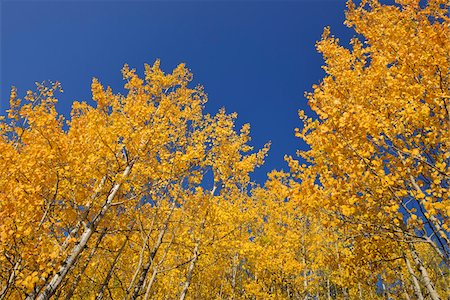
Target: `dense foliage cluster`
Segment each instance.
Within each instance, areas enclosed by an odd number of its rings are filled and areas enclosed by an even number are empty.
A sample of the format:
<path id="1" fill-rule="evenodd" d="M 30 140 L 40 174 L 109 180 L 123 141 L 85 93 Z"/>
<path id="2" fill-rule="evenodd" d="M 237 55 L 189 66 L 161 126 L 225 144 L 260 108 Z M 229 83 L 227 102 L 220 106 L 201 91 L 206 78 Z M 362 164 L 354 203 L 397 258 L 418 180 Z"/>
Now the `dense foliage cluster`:
<path id="1" fill-rule="evenodd" d="M 189 87 L 193 75 L 181 64 L 167 75 L 161 70 L 159 61 L 146 67 L 143 79 L 127 66 L 122 69 L 126 94 L 117 94 L 94 79 L 92 85 L 93 104 L 74 102 L 69 120 L 56 111 L 56 93 L 61 90 L 59 83 L 39 85 L 36 92 L 29 91 L 22 100 L 12 88 L 8 113 L 0 121 L 0 299 L 383 299 L 445 299 L 450 296 L 450 24 L 447 0 L 430 0 L 421 6 L 418 0 L 398 0 L 396 5 L 383 5 L 374 0 L 356 5 L 349 1 L 346 22 L 358 35 L 347 50 L 326 28 L 317 48 L 324 55 L 326 76 L 307 97 L 316 117 L 310 118 L 300 111 L 303 127 L 295 133 L 309 145 L 308 151 L 299 151 L 298 158 L 287 157 L 291 172 L 272 171 L 263 187 L 251 182 L 250 173 L 264 162 L 269 144 L 257 151 L 250 147 L 250 125 L 235 129 L 236 115 L 221 110 L 215 116 L 202 112 L 207 99 L 202 87 Z"/>

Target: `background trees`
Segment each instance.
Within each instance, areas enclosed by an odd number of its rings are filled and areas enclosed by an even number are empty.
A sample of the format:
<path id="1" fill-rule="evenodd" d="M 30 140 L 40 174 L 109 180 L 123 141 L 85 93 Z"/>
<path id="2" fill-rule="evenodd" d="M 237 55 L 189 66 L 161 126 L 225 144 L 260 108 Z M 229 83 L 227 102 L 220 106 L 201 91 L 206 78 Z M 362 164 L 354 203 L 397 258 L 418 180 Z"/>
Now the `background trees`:
<path id="1" fill-rule="evenodd" d="M 305 126 L 297 134 L 309 144 L 312 149 L 299 154 L 311 164 L 303 167 L 291 160 L 291 168 L 301 181 L 295 194 L 306 209 L 315 211 L 328 226 L 338 228 L 341 242 L 357 266 L 347 280 L 371 278 L 373 282 L 383 280 L 387 292 L 400 286 L 414 298 L 428 297 L 434 299 L 448 295 L 447 284 L 449 260 L 449 137 L 449 56 L 450 50 L 448 4 L 444 1 L 430 1 L 422 8 L 417 1 L 400 1 L 394 6 L 381 5 L 378 1 L 364 1 L 357 7 L 349 1 L 346 25 L 353 27 L 359 36 L 351 41 L 351 50 L 340 46 L 338 39 L 330 35 L 330 30 L 326 27 L 321 41 L 317 45 L 319 51 L 324 54 L 326 76 L 320 85 L 314 87 L 314 92 L 307 95 L 311 107 L 318 115 L 317 120 L 309 119 L 299 112 Z M 431 258 L 434 263 L 424 261 L 425 257 Z"/>

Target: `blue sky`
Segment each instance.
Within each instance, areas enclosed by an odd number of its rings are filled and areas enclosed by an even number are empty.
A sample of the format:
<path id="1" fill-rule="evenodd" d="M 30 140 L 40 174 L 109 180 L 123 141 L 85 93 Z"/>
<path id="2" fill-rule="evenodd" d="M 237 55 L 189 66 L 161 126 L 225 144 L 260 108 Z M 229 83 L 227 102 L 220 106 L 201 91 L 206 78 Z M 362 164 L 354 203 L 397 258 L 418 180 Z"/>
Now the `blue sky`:
<path id="1" fill-rule="evenodd" d="M 64 92 L 59 98 L 58 110 L 68 116 L 73 100 L 90 100 L 91 77 L 96 77 L 105 85 L 109 85 L 116 91 L 122 91 L 121 67 L 127 63 L 142 73 L 144 63 L 151 63 L 160 57 L 163 70 L 168 71 L 184 61 L 194 74 L 194 84 L 201 83 L 210 97 L 206 107 L 207 112 L 214 113 L 221 107 L 225 107 L 227 112 L 238 112 L 238 124 L 251 123 L 253 146 L 260 147 L 267 141 L 272 141 L 272 147 L 264 167 L 257 171 L 254 178 L 262 184 L 268 171 L 287 167 L 283 159 L 284 154 L 294 155 L 296 150 L 306 146 L 293 135 L 294 128 L 300 126 L 297 114 L 298 109 L 308 110 L 304 92 L 310 91 L 313 84 L 318 83 L 323 76 L 321 55 L 316 52 L 315 43 L 320 37 L 324 26 L 331 26 L 332 31 L 345 45 L 355 33 L 343 25 L 345 5 L 345 0 L 251 1 L 183 1 L 1 1 L 0 111 L 7 109 L 10 87 L 15 84 L 21 95 L 28 89 L 33 89 L 35 81 L 58 80 L 63 84 Z"/>

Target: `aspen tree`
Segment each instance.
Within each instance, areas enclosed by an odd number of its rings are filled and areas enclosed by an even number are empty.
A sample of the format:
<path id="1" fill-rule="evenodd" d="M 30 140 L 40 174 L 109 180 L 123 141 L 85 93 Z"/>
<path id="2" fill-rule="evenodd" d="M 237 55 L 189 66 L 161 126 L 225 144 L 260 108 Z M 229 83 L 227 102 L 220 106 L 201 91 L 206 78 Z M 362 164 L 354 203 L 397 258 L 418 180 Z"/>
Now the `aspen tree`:
<path id="1" fill-rule="evenodd" d="M 203 253 L 219 257 L 221 249 L 216 244 L 235 239 L 235 227 L 244 228 L 245 218 L 229 219 L 242 209 L 251 183 L 249 175 L 257 166 L 261 165 L 268 150 L 268 144 L 261 151 L 253 151 L 249 144 L 249 125 L 244 125 L 239 133 L 235 128 L 236 114 L 227 114 L 223 109 L 213 116 L 203 113 L 206 96 L 202 87 L 189 88 L 192 76 L 182 63 L 171 74 L 164 74 L 157 60 L 152 66 L 145 65 L 145 79 L 139 78 L 135 71 L 126 66 L 121 70 L 125 81 L 126 95 L 114 94 L 111 88 L 104 88 L 95 78 L 92 83 L 93 106 L 85 102 L 74 102 L 69 121 L 57 113 L 55 93 L 60 89 L 59 83 L 38 86 L 37 92 L 28 92 L 24 100 L 19 99 L 16 89 L 12 88 L 9 115 L 1 120 L 0 159 L 6 171 L 0 175 L 0 205 L 1 233 L 0 246 L 1 298 L 49 299 L 53 296 L 60 298 L 149 298 L 152 290 L 159 292 L 157 287 L 178 272 L 178 282 L 190 282 L 192 288 L 196 275 L 196 265 L 201 264 Z M 191 231 L 200 224 L 205 211 L 209 211 L 203 222 L 203 236 L 198 245 L 195 260 L 187 256 Z M 207 202 L 205 197 L 212 186 L 220 186 L 220 192 Z M 166 285 L 178 295 L 182 291 L 172 285 Z M 194 261 L 194 265 L 189 272 L 184 266 Z"/>
<path id="2" fill-rule="evenodd" d="M 345 280 L 353 280 L 355 271 L 360 279 L 383 275 L 386 294 L 396 289 L 398 268 L 404 269 L 410 278 L 417 298 L 441 299 L 447 293 L 442 288 L 438 291 L 436 280 L 442 281 L 437 272 L 424 262 L 424 253 L 430 253 L 444 265 L 449 264 L 449 181 L 450 148 L 449 91 L 450 47 L 448 1 L 430 0 L 423 4 L 415 0 L 402 0 L 393 5 L 384 5 L 375 0 L 368 0 L 356 5 L 349 0 L 345 23 L 359 35 L 352 39 L 350 49 L 341 46 L 338 38 L 332 36 L 329 28 L 325 28 L 322 38 L 317 44 L 317 48 L 324 56 L 326 74 L 321 83 L 314 86 L 314 91 L 307 94 L 310 106 L 319 117 L 315 120 L 300 112 L 304 127 L 296 133 L 309 144 L 310 150 L 299 152 L 301 158 L 310 164 L 302 166 L 300 162 L 288 158 L 292 172 L 300 182 L 293 195 L 307 211 L 316 212 L 328 227 L 336 228 L 342 235 L 344 257 L 350 257 L 341 266 Z M 415 248 L 426 244 L 429 250 L 419 253 Z"/>

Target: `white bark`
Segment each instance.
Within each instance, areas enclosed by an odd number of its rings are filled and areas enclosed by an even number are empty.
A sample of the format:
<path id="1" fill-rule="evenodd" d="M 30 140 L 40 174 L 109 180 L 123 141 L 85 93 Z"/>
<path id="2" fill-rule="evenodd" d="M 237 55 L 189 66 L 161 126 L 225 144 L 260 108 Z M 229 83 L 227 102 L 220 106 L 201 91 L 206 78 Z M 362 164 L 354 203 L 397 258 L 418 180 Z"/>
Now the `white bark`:
<path id="1" fill-rule="evenodd" d="M 190 285 L 193 274 L 193 271 L 195 267 L 196 262 L 198 258 L 198 251 L 200 242 L 198 239 L 195 245 L 193 256 L 189 266 L 186 280 L 183 286 L 182 292 L 181 292 L 180 296 L 180 300 L 184 300 L 187 294 L 188 289 Z"/>
<path id="2" fill-rule="evenodd" d="M 2 289 L 0 295 L 0 300 L 3 300 L 6 296 L 8 292 L 9 287 L 11 286 L 15 279 L 17 272 L 18 271 L 20 267 L 21 259 L 19 259 L 14 266 L 13 269 L 10 274 L 8 281 L 4 287 Z"/>
<path id="3" fill-rule="evenodd" d="M 121 183 L 116 183 L 111 190 L 107 198 L 100 211 L 97 215 L 92 221 L 85 229 L 78 242 L 72 249 L 70 253 L 61 266 L 58 272 L 54 276 L 50 282 L 44 287 L 37 297 L 38 300 L 46 300 L 50 298 L 55 292 L 71 268 L 77 261 L 98 225 L 108 211 L 115 197 L 121 186 Z M 132 161 L 125 169 L 122 175 L 123 178 L 127 178 L 130 173 L 133 165 Z"/>
<path id="4" fill-rule="evenodd" d="M 173 233 L 172 237 L 169 243 L 165 249 L 164 253 L 162 257 L 159 261 L 157 265 L 154 267 L 153 271 L 152 276 L 147 286 L 145 295 L 144 296 L 143 300 L 145 300 L 149 299 L 150 295 L 150 292 L 154 282 L 155 282 L 157 274 L 158 274 L 160 266 L 162 265 L 166 258 L 170 248 L 172 244 L 175 237 L 175 233 Z"/>
<path id="5" fill-rule="evenodd" d="M 80 271 L 75 278 L 70 288 L 65 297 L 66 300 L 68 300 L 72 299 L 73 294 L 75 291 L 78 285 L 81 280 L 82 276 L 87 268 L 90 262 L 98 248 L 103 238 L 106 234 L 107 228 L 105 228 L 101 233 L 96 242 L 94 246 L 91 250 L 88 257 L 83 261 L 83 266 L 82 266 Z"/>
<path id="6" fill-rule="evenodd" d="M 409 272 L 411 279 L 413 283 L 414 292 L 417 299 L 418 300 L 424 300 L 424 298 L 421 291 L 420 285 L 412 268 L 410 262 L 406 256 L 406 254 L 404 257 L 408 272 Z"/>
<path id="7" fill-rule="evenodd" d="M 140 271 L 142 267 L 145 251 L 147 247 L 148 243 L 148 241 L 153 230 L 154 223 L 156 218 L 156 212 L 153 216 L 152 222 L 149 229 L 147 233 L 144 232 L 145 238 L 140 252 L 138 264 L 137 263 L 136 269 L 132 278 L 127 288 L 125 296 L 124 295 L 123 300 L 126 300 L 131 290 L 134 288 L 135 282 Z"/>
<path id="8" fill-rule="evenodd" d="M 431 215 L 428 218 L 435 228 L 440 238 L 442 238 L 449 247 L 450 247 L 450 239 L 448 235 L 442 228 L 440 224 L 440 222 L 435 216 Z M 412 184 L 418 193 L 423 193 L 423 192 L 412 175 L 410 175 L 410 179 Z M 418 204 L 421 205 L 421 203 Z"/>
<path id="9" fill-rule="evenodd" d="M 103 298 L 104 291 L 106 287 L 107 287 L 115 269 L 117 263 L 124 250 L 129 239 L 129 235 L 127 235 L 125 240 L 116 255 L 105 278 L 102 284 L 98 290 L 95 300 L 99 300 Z M 130 229 L 130 233 L 131 235 L 131 231 L 134 225 L 134 223 L 133 223 Z"/>
<path id="10" fill-rule="evenodd" d="M 331 290 L 330 281 L 328 277 L 327 279 L 327 299 L 329 300 L 333 299 L 331 297 Z"/>
<path id="11" fill-rule="evenodd" d="M 169 222 L 173 212 L 176 206 L 176 202 L 173 202 L 171 209 L 168 215 L 165 220 L 164 224 L 159 233 L 155 244 L 152 250 L 149 255 L 147 262 L 144 266 L 137 284 L 130 298 L 131 299 L 135 300 L 138 296 L 140 291 L 143 286 L 147 276 L 149 270 L 153 263 L 155 257 L 162 243 L 164 237 L 167 231 Z"/>
<path id="12" fill-rule="evenodd" d="M 411 300 L 406 286 L 405 285 L 404 277 L 403 276 L 401 272 L 400 271 L 400 275 L 401 285 L 405 296 L 405 300 Z"/>
<path id="13" fill-rule="evenodd" d="M 236 291 L 236 280 L 238 267 L 239 261 L 239 254 L 237 253 L 233 256 L 232 267 L 232 286 L 233 292 L 232 299 L 236 298 L 235 297 Z"/>
<path id="14" fill-rule="evenodd" d="M 433 284 L 425 267 L 424 266 L 422 261 L 415 250 L 413 245 L 409 244 L 412 256 L 417 268 L 419 271 L 421 275 L 422 280 L 432 300 L 440 300 L 440 298 L 438 294 L 434 288 Z"/>
<path id="15" fill-rule="evenodd" d="M 187 276 L 182 291 L 180 295 L 180 300 L 184 300 L 187 294 L 188 289 L 190 285 L 193 274 L 194 268 L 199 256 L 200 236 L 203 234 L 208 214 L 209 210 L 207 209 L 206 208 L 206 213 L 200 225 L 200 231 L 199 235 L 200 235 L 196 240 L 196 242 L 193 253 L 193 256 L 189 266 Z M 216 186 L 214 186 L 210 193 L 211 197 L 213 197 L 216 190 Z"/>

